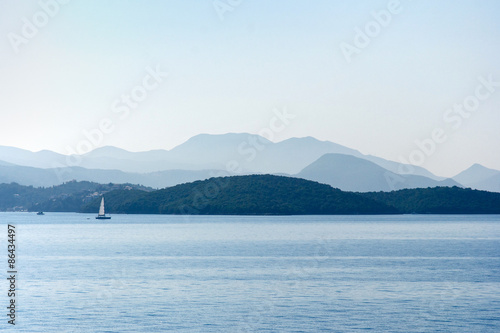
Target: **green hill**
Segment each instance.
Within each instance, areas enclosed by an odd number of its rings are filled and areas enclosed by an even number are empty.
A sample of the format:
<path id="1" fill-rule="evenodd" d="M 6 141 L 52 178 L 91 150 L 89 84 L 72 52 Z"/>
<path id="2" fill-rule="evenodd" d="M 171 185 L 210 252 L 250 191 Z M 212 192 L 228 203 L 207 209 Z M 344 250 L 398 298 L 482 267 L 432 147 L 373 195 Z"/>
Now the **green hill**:
<path id="1" fill-rule="evenodd" d="M 102 184 L 87 182 L 69 182 L 62 185 L 45 188 L 37 188 L 15 184 L 0 184 L 0 211 L 45 211 L 97 213 L 101 197 L 106 197 L 106 209 L 107 213 L 160 214 L 269 215 L 332 214 L 394 214 L 400 213 L 439 214 L 500 214 L 500 193 L 489 192 L 455 187 L 441 187 L 418 189 L 407 189 L 390 192 L 374 192 L 364 193 L 344 192 L 327 185 L 298 178 L 267 175 L 253 175 L 215 178 L 183 184 L 155 191 L 141 186 L 126 184 Z"/>
<path id="2" fill-rule="evenodd" d="M 500 214 L 500 193 L 460 188 L 458 187 L 437 187 L 433 188 L 406 189 L 390 192 L 377 192 L 361 193 L 365 198 L 369 198 L 393 207 L 402 213 L 437 214 Z"/>
<path id="3" fill-rule="evenodd" d="M 330 186 L 298 178 L 267 175 L 252 175 L 246 176 L 223 177 L 179 185 L 165 189 L 148 193 L 132 193 L 134 198 L 130 199 L 129 191 L 114 191 L 106 194 L 106 210 L 110 213 L 148 214 L 202 214 L 225 215 L 267 215 L 318 214 L 383 214 L 398 213 L 395 209 L 355 193 L 343 192 Z M 98 198 L 82 210 L 86 212 L 96 212 L 99 205 Z"/>

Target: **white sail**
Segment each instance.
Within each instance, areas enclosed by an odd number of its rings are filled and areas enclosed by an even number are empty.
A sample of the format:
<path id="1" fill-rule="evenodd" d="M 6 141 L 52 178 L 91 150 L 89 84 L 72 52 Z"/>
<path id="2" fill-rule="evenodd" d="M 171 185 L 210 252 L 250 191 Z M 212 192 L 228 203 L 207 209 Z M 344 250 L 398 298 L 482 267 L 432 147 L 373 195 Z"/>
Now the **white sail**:
<path id="1" fill-rule="evenodd" d="M 99 211 L 98 215 L 100 216 L 104 216 L 105 215 L 104 204 L 104 198 L 102 198 Z"/>

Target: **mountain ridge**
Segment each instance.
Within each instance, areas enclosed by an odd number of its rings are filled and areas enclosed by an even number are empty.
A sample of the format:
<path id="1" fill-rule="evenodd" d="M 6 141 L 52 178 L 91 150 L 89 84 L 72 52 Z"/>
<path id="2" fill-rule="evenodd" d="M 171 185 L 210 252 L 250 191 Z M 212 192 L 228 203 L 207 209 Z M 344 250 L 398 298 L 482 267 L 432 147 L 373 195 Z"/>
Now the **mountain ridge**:
<path id="1" fill-rule="evenodd" d="M 423 176 L 415 175 L 398 175 L 370 161 L 350 155 L 340 154 L 326 154 L 305 168 L 294 176 L 327 184 L 345 191 L 369 192 L 372 191 L 388 191 L 397 190 L 405 188 L 416 188 L 442 186 L 462 186 L 453 180 L 449 179 L 438 181 Z"/>
<path id="2" fill-rule="evenodd" d="M 141 174 L 139 173 L 129 173 L 118 170 L 88 169 L 80 167 L 70 167 L 46 169 L 30 167 L 10 165 L 2 165 L 0 160 L 0 183 L 10 183 L 14 182 L 26 186 L 38 186 L 45 187 L 56 186 L 68 181 L 87 181 L 101 183 L 126 183 L 139 184 L 154 188 L 162 188 L 176 185 L 180 183 L 198 180 L 207 179 L 216 175 L 225 174 L 219 170 L 168 170 Z"/>
<path id="3" fill-rule="evenodd" d="M 490 179 L 484 179 L 475 183 L 461 184 L 459 174 L 452 180 L 434 175 L 425 169 L 412 166 L 414 174 L 399 174 L 400 169 L 407 169 L 405 165 L 375 156 L 363 154 L 356 150 L 328 141 L 323 141 L 311 136 L 291 138 L 274 143 L 256 134 L 240 133 L 227 134 L 201 134 L 193 137 L 170 150 L 158 149 L 140 152 L 134 152 L 111 146 L 99 147 L 83 155 L 75 155 L 67 156 L 45 150 L 34 153 L 26 150 L 3 146 L 0 146 L 0 181 L 7 182 L 13 181 L 28 185 L 50 186 L 74 179 L 103 182 L 107 173 L 110 182 L 140 182 L 147 186 L 159 188 L 178 184 L 183 182 L 206 179 L 215 173 L 221 175 L 262 174 L 297 175 L 327 154 L 342 154 L 352 156 L 372 163 L 387 170 L 380 170 L 377 177 L 385 176 L 385 180 L 378 181 L 379 187 L 348 187 L 330 182 L 330 184 L 348 190 L 358 190 L 362 191 L 381 190 L 387 191 L 399 188 L 437 186 L 459 186 L 460 184 L 474 188 L 500 192 L 500 171 L 487 169 L 496 174 Z M 63 175 L 76 174 L 73 178 L 68 177 L 56 178 L 50 172 Z M 32 175 L 28 173 L 27 167 L 39 168 L 47 171 L 31 169 Z M 476 165 L 468 169 L 479 169 L 484 171 L 484 167 Z M 322 180 L 316 176 L 303 176 L 308 179 Z M 367 184 L 375 180 L 367 178 Z M 349 169 L 348 162 L 343 168 Z"/>
<path id="4" fill-rule="evenodd" d="M 124 149 L 111 146 L 100 147 L 82 155 L 64 155 L 53 152 L 48 155 L 12 147 L 0 146 L 0 160 L 18 165 L 45 168 L 53 168 L 57 166 L 79 166 L 92 169 L 115 169 L 127 172 L 137 172 L 142 173 L 178 169 L 194 170 L 211 169 L 225 169 L 228 162 L 237 161 L 243 172 L 251 173 L 281 173 L 294 174 L 299 172 L 305 167 L 326 153 L 344 153 L 370 160 L 375 163 L 396 173 L 400 163 L 369 155 L 364 155 L 354 149 L 329 141 L 322 141 L 310 136 L 286 139 L 275 143 L 255 134 L 241 133 L 229 133 L 227 134 L 200 134 L 192 137 L 181 144 L 169 150 L 163 150 L 159 149 L 140 152 L 131 152 Z M 413 167 L 415 175 L 421 175 L 439 180 L 439 177 L 420 167 Z M 77 160 L 78 163 L 67 164 L 70 159 Z"/>
<path id="5" fill-rule="evenodd" d="M 453 177 L 457 181 L 465 186 L 470 187 L 475 189 L 491 191 L 500 192 L 500 170 L 491 169 L 477 163 L 475 163 L 470 167 Z"/>

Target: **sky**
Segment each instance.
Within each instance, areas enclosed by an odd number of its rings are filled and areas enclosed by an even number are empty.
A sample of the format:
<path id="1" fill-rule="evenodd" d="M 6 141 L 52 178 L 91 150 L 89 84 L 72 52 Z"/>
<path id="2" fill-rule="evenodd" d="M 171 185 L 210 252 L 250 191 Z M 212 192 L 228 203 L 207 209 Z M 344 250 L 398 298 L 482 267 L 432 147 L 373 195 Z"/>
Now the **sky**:
<path id="1" fill-rule="evenodd" d="M 45 149 L 67 154 L 109 145 L 133 151 L 174 148 L 196 134 L 248 133 L 261 134 L 276 142 L 289 138 L 311 136 L 321 140 L 327 140 L 379 157 L 419 165 L 440 176 L 452 176 L 476 163 L 500 171 L 500 1 L 423 1 L 235 0 L 131 1 L 127 0 L 56 0 L 24 1 L 0 0 L 0 144 L 36 151 Z"/>

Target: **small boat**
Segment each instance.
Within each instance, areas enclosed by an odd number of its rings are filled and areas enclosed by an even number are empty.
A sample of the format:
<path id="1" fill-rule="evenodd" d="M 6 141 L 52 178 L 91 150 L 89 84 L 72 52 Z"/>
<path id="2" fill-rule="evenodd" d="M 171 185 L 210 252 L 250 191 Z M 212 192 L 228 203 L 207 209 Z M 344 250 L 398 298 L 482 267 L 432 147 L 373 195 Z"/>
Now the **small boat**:
<path id="1" fill-rule="evenodd" d="M 37 215 L 44 215 L 44 212 L 40 211 L 41 212 L 37 212 Z"/>
<path id="2" fill-rule="evenodd" d="M 104 196 L 101 201 L 99 212 L 97 217 L 95 218 L 98 219 L 111 219 L 111 217 L 105 215 L 104 202 Z"/>

